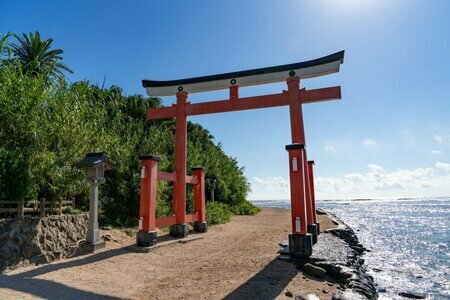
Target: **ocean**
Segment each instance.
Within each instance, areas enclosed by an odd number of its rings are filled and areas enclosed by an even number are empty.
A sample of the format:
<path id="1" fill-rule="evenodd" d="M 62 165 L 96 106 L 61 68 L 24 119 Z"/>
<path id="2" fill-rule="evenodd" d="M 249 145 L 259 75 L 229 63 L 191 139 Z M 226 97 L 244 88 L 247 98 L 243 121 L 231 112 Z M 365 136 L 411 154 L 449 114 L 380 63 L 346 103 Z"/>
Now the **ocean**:
<path id="1" fill-rule="evenodd" d="M 450 198 L 427 198 L 425 199 L 393 199 L 373 200 L 369 199 L 349 200 L 325 200 L 317 202 L 317 207 L 333 213 L 351 227 L 356 232 L 361 243 L 371 251 L 364 254 L 365 263 L 369 273 L 373 277 L 381 292 L 378 299 L 406 299 L 397 295 L 401 292 L 416 292 L 429 295 L 429 299 L 450 299 Z M 256 205 L 261 206 L 290 208 L 290 201 L 251 201 Z"/>

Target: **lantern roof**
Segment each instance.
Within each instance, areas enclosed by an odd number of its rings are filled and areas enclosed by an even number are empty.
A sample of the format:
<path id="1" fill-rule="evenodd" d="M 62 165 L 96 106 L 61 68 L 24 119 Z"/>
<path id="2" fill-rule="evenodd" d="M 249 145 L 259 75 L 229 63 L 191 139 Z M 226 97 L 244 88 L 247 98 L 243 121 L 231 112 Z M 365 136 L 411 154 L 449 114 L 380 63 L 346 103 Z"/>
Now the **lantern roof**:
<path id="1" fill-rule="evenodd" d="M 112 163 L 108 160 L 106 152 L 97 152 L 93 153 L 89 153 L 82 159 L 74 164 L 73 167 L 80 169 L 85 168 L 89 168 L 94 167 L 98 165 L 103 164 L 105 165 L 105 170 L 111 170 L 113 167 Z"/>

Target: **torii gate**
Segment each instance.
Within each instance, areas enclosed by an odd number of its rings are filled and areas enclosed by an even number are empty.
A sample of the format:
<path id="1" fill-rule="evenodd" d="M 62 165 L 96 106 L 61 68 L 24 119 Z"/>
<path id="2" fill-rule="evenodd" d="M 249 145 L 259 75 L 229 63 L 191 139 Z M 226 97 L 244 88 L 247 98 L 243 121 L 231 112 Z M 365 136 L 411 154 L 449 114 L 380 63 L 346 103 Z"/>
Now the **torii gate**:
<path id="1" fill-rule="evenodd" d="M 153 246 L 156 242 L 156 234 L 155 227 L 171 225 L 170 234 L 175 237 L 187 237 L 187 222 L 195 222 L 194 230 L 203 232 L 207 230 L 205 215 L 204 168 L 194 168 L 194 176 L 187 176 L 187 116 L 227 112 L 281 106 L 289 106 L 292 137 L 292 144 L 286 146 L 289 156 L 292 232 L 289 236 L 289 251 L 292 256 L 307 256 L 312 254 L 312 244 L 316 242 L 320 230 L 316 217 L 312 161 L 307 160 L 305 136 L 302 109 L 303 104 L 342 98 L 340 86 L 310 90 L 300 89 L 300 80 L 338 72 L 344 57 L 344 50 L 318 59 L 298 63 L 258 69 L 178 80 L 164 81 L 142 80 L 149 96 L 162 96 L 177 95 L 176 105 L 148 110 L 147 119 L 152 120 L 176 118 L 174 173 L 157 172 L 158 157 L 151 155 L 142 156 L 140 212 L 140 223 L 137 243 L 141 246 Z M 165 180 L 174 181 L 173 202 L 173 217 L 155 219 L 156 193 L 156 180 Z M 280 82 L 287 81 L 287 91 L 277 94 L 239 98 L 239 87 Z M 225 100 L 199 103 L 188 103 L 188 94 L 229 88 L 229 99 Z M 194 197 L 196 214 L 186 216 L 186 183 L 195 184 Z"/>

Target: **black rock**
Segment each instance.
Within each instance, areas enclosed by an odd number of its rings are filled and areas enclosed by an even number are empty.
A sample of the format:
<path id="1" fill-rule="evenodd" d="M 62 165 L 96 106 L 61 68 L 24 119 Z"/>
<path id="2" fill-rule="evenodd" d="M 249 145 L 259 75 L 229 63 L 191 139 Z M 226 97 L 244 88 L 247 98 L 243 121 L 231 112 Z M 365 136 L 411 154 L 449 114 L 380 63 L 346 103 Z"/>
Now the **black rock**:
<path id="1" fill-rule="evenodd" d="M 425 299 L 426 297 L 426 295 L 414 292 L 401 292 L 397 295 L 399 295 L 406 298 L 415 299 Z"/>
<path id="2" fill-rule="evenodd" d="M 293 297 L 293 293 L 289 291 L 288 290 L 285 294 L 286 297 L 288 297 L 292 298 Z"/>

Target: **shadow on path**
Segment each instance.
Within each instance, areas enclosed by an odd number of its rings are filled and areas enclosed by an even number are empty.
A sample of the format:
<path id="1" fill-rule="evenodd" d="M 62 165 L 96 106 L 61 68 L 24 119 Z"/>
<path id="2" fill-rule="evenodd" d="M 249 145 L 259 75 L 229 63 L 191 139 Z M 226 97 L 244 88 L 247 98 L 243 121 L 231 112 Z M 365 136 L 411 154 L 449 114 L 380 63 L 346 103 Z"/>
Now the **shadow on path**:
<path id="1" fill-rule="evenodd" d="M 225 297 L 225 299 L 275 299 L 286 287 L 293 278 L 299 273 L 293 264 L 275 258 L 269 264 L 247 281 Z"/>
<path id="2" fill-rule="evenodd" d="M 122 247 L 124 248 L 113 249 L 90 255 L 75 260 L 58 262 L 41 266 L 41 267 L 17 274 L 7 275 L 9 274 L 0 274 L 0 289 L 5 288 L 22 292 L 46 299 L 120 299 L 122 298 L 113 297 L 82 290 L 53 281 L 39 278 L 33 278 L 41 275 L 68 268 L 76 267 L 93 263 L 113 257 L 133 252 L 131 247 Z"/>

